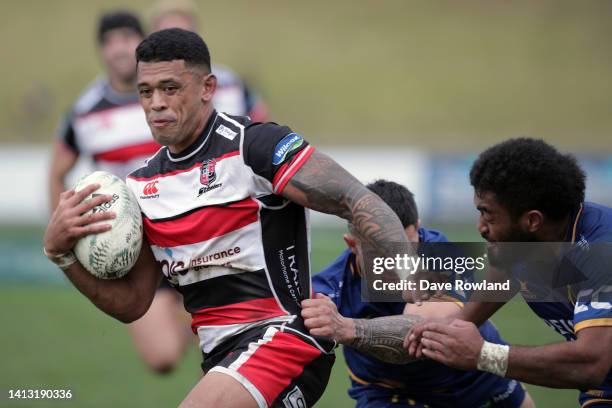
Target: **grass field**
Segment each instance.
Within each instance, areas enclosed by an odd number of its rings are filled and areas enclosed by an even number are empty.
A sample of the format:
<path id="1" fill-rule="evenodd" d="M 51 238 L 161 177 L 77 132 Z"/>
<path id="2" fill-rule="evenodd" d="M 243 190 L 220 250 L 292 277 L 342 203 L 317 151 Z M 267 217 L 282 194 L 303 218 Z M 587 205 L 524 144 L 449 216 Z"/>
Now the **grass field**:
<path id="1" fill-rule="evenodd" d="M 194 346 L 184 358 L 177 372 L 167 377 L 157 377 L 147 372 L 134 353 L 127 332 L 121 324 L 97 311 L 86 299 L 56 276 L 57 272 L 38 261 L 40 230 L 4 230 L 0 235 L 0 304 L 0 325 L 3 329 L 0 338 L 2 368 L 0 372 L 0 407 L 166 407 L 175 406 L 199 378 L 199 356 Z M 562 340 L 540 321 L 536 319 L 522 302 L 512 301 L 494 319 L 505 339 L 512 343 L 529 344 L 542 344 Z M 351 407 L 351 401 L 346 394 L 348 383 L 344 363 L 338 351 L 338 360 L 323 398 L 317 406 L 325 408 Z M 71 389 L 74 396 L 70 402 L 11 402 L 6 398 L 7 390 L 12 388 L 24 388 Z M 314 270 L 318 270 L 335 256 L 343 247 L 339 231 L 313 231 L 313 258 Z M 539 407 L 576 407 L 577 392 L 568 390 L 555 390 L 528 386 Z M 467 228 L 446 229 L 451 238 L 467 240 L 473 237 Z M 35 265 L 43 269 L 20 281 L 16 274 L 23 273 L 24 265 Z M 13 248 L 13 259 L 7 259 L 6 248 Z M 25 247 L 31 247 L 31 253 L 15 251 Z M 41 273 L 54 275 L 51 279 L 40 278 Z"/>

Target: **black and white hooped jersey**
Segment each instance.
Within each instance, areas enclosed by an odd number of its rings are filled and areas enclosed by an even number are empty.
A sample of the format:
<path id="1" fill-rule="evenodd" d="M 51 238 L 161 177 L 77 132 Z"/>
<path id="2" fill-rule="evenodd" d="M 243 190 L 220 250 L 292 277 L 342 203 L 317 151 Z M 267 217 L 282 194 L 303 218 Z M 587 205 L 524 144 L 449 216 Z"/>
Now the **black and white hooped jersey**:
<path id="1" fill-rule="evenodd" d="M 299 313 L 300 300 L 310 296 L 309 231 L 307 210 L 279 195 L 287 183 L 313 153 L 313 148 L 299 135 L 287 127 L 271 123 L 253 123 L 246 117 L 236 117 L 214 112 L 197 141 L 179 155 L 172 154 L 165 146 L 142 167 L 128 176 L 127 183 L 138 199 L 143 215 L 144 232 L 165 277 L 183 295 L 185 307 L 192 315 L 192 329 L 200 336 L 200 345 L 204 353 L 208 353 L 235 334 L 256 326 L 285 323 L 285 327 L 304 328 Z"/>
<path id="2" fill-rule="evenodd" d="M 106 78 L 99 78 L 92 83 L 75 102 L 69 114 L 65 116 L 59 130 L 58 135 L 63 142 L 76 153 L 92 157 L 97 169 L 107 171 L 114 174 L 123 179 L 132 171 L 142 166 L 145 160 L 159 150 L 160 146 L 154 141 L 136 92 L 128 93 L 118 93 L 112 89 Z"/>

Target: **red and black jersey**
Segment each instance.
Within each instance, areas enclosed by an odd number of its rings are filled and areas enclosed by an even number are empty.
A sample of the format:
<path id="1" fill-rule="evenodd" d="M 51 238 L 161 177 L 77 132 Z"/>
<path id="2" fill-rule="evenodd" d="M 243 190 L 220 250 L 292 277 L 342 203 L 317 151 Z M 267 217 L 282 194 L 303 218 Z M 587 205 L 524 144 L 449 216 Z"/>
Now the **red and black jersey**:
<path id="1" fill-rule="evenodd" d="M 246 117 L 236 117 L 214 112 L 197 141 L 177 156 L 164 147 L 142 167 L 128 176 L 127 183 L 136 196 L 142 209 L 145 235 L 167 280 L 182 293 L 186 309 L 192 314 L 194 331 L 199 335 L 203 352 L 208 353 L 234 335 L 257 326 L 284 323 L 288 328 L 304 329 L 299 313 L 300 300 L 310 296 L 309 230 L 307 210 L 279 195 L 287 183 L 313 152 L 313 148 L 299 135 L 287 127 L 271 123 L 253 123 Z"/>

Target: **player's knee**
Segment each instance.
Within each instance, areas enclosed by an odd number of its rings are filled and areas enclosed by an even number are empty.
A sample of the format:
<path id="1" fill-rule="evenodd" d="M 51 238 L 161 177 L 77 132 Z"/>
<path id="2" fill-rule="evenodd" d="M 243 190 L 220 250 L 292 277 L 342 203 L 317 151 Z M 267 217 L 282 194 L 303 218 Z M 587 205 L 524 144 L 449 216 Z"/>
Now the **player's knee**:
<path id="1" fill-rule="evenodd" d="M 176 364 L 175 362 L 165 361 L 161 361 L 159 362 L 155 362 L 151 364 L 149 364 L 149 369 L 156 374 L 161 375 L 165 375 L 169 374 L 175 370 Z"/>
<path id="2" fill-rule="evenodd" d="M 176 367 L 177 360 L 163 359 L 155 359 L 157 360 L 145 361 L 145 362 L 151 371 L 153 371 L 155 374 L 164 375 L 170 374 Z"/>
<path id="3" fill-rule="evenodd" d="M 175 369 L 178 362 L 182 354 L 177 350 L 165 350 L 158 353 L 148 355 L 143 357 L 143 359 L 148 368 L 153 372 L 160 375 L 165 375 L 171 373 Z"/>

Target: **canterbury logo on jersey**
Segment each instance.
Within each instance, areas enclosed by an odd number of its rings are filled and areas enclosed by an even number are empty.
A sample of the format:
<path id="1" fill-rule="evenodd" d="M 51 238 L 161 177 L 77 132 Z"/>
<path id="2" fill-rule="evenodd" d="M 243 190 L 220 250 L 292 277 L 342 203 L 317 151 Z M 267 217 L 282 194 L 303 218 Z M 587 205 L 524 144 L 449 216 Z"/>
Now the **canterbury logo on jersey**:
<path id="1" fill-rule="evenodd" d="M 146 184 L 143 189 L 142 192 L 143 195 L 140 196 L 141 199 L 146 199 L 157 198 L 159 197 L 157 185 L 159 182 L 159 180 L 155 180 Z"/>

